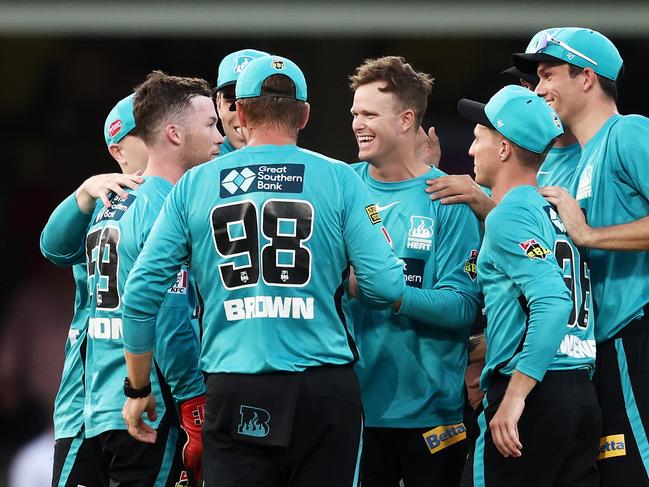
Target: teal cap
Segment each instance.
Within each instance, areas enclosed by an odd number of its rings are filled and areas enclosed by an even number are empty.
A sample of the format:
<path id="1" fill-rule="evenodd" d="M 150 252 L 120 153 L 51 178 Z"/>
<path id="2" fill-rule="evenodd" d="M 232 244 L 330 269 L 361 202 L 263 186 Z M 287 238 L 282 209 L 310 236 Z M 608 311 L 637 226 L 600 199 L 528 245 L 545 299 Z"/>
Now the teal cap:
<path id="1" fill-rule="evenodd" d="M 563 27 L 546 29 L 536 34 L 528 46 L 526 52 L 513 54 L 513 60 L 516 67 L 521 71 L 529 73 L 537 71 L 538 62 L 565 62 L 583 68 L 590 68 L 599 75 L 615 81 L 619 77 L 623 62 L 618 50 L 610 40 L 602 34 L 591 29 L 576 27 Z"/>
<path id="2" fill-rule="evenodd" d="M 298 100 L 307 102 L 307 87 L 304 75 L 298 66 L 292 61 L 286 58 L 274 55 L 270 55 L 253 60 L 241 74 L 236 85 L 236 99 L 257 97 L 263 95 L 268 96 L 291 97 L 291 95 L 262 93 L 262 86 L 265 80 L 270 76 L 279 74 L 284 75 L 291 79 L 295 86 L 295 93 L 293 97 Z"/>
<path id="3" fill-rule="evenodd" d="M 136 127 L 134 115 L 134 98 L 135 94 L 131 94 L 118 102 L 110 112 L 105 122 L 104 129 L 104 135 L 107 146 L 118 143 L 130 132 Z"/>
<path id="4" fill-rule="evenodd" d="M 561 122 L 557 114 L 543 99 L 527 89 L 516 85 L 507 85 L 494 95 L 486 105 L 478 102 L 465 99 L 460 100 L 457 107 L 460 115 L 467 119 L 479 124 L 495 129 L 506 138 L 521 147 L 535 153 L 543 153 L 555 139 L 564 133 Z"/>
<path id="5" fill-rule="evenodd" d="M 218 67 L 216 92 L 227 86 L 236 84 L 238 77 L 245 67 L 254 59 L 268 55 L 268 53 L 252 49 L 243 49 L 229 54 L 223 58 Z"/>

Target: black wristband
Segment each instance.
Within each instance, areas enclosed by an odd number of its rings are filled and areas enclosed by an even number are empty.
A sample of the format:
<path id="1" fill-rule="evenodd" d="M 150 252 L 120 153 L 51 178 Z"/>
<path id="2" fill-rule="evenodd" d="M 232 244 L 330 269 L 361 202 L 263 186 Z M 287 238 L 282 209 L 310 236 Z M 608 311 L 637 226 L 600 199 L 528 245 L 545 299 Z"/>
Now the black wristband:
<path id="1" fill-rule="evenodd" d="M 130 381 L 127 376 L 124 380 L 123 390 L 126 397 L 133 398 L 143 398 L 148 396 L 151 392 L 151 383 L 148 384 L 144 387 L 140 389 L 136 389 L 132 387 Z"/>

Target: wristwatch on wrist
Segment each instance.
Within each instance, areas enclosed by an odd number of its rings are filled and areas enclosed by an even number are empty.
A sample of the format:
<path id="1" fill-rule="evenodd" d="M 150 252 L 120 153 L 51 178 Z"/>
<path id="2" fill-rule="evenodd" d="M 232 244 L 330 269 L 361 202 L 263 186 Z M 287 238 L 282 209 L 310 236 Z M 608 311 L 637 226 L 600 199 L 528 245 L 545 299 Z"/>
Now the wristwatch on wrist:
<path id="1" fill-rule="evenodd" d="M 140 389 L 136 389 L 132 387 L 130 381 L 127 376 L 124 380 L 123 390 L 126 397 L 133 398 L 143 398 L 148 396 L 151 392 L 151 383 L 148 384 L 144 387 Z"/>

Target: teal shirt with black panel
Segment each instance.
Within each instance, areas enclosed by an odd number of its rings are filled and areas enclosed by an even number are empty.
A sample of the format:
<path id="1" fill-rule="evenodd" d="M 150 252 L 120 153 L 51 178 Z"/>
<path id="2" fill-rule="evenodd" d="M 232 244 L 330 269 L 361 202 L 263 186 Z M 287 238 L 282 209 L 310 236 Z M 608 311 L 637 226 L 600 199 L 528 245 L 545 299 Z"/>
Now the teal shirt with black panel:
<path id="1" fill-rule="evenodd" d="M 647 171 L 649 167 L 649 118 L 637 115 L 613 115 L 584 147 L 577 171 L 578 175 L 572 187 L 573 193 L 585 213 L 589 225 L 593 227 L 605 227 L 633 222 L 649 215 L 649 179 Z M 632 321 L 645 315 L 642 308 L 649 302 L 649 251 L 616 251 L 588 249 L 587 253 L 591 272 L 596 322 L 596 338 L 598 343 L 611 338 Z"/>
<path id="2" fill-rule="evenodd" d="M 85 263 L 76 263 L 84 256 L 83 242 L 92 214 L 82 213 L 78 207 L 74 193 L 72 194 L 55 209 L 43 230 L 40 240 L 41 251 L 47 259 L 60 266 L 72 266 L 73 277 L 75 286 L 75 299 L 73 315 L 65 345 L 65 354 L 60 386 L 55 399 L 53 419 L 55 439 L 75 437 L 82 428 L 85 391 L 83 381 L 84 367 L 82 351 L 85 347 L 88 317 L 87 273 Z"/>
<path id="3" fill-rule="evenodd" d="M 494 373 L 509 375 L 518 371 L 538 381 L 542 380 L 547 370 L 586 369 L 593 372 L 595 357 L 594 322 L 588 267 L 567 235 L 558 214 L 532 185 L 512 188 L 489 214 L 485 222 L 485 236 L 478 260 L 478 280 L 484 295 L 487 321 L 486 334 L 487 347 L 486 364 L 481 376 L 481 389 L 488 390 Z"/>
<path id="4" fill-rule="evenodd" d="M 360 381 L 366 425 L 370 427 L 418 428 L 461 423 L 465 401 L 464 377 L 467 361 L 467 348 L 470 328 L 476 316 L 479 292 L 475 268 L 480 242 L 480 227 L 478 221 L 467 205 L 443 205 L 437 201 L 432 201 L 424 191 L 426 180 L 444 176 L 443 172 L 435 168 L 420 177 L 398 182 L 383 182 L 372 178 L 369 163 L 360 163 L 352 166 L 364 181 L 380 214 L 396 255 L 405 262 L 404 275 L 406 286 L 400 311 L 396 315 L 392 309 L 376 310 L 365 307 L 357 300 L 349 300 L 360 351 L 360 359 L 355 368 Z"/>
<path id="5" fill-rule="evenodd" d="M 581 156 L 581 146 L 577 143 L 568 146 L 552 147 L 549 151 L 544 161 L 537 174 L 537 182 L 539 187 L 548 186 L 560 186 L 568 190 L 572 187 L 573 182 L 578 164 Z"/>
<path id="6" fill-rule="evenodd" d="M 349 264 L 353 265 L 364 300 L 377 306 L 388 307 L 402 296 L 404 287 L 402 264 L 392 253 L 384 235 L 380 218 L 362 181 L 349 165 L 292 145 L 263 145 L 243 148 L 189 171 L 174 187 L 129 278 L 124 299 L 124 335 L 126 350 L 142 354 L 153 347 L 153 338 L 159 334 L 154 318 L 165 289 L 183 261 L 191 256 L 192 270 L 204 301 L 201 367 L 207 373 L 263 373 L 281 371 L 300 372 L 313 366 L 352 364 L 358 357 L 349 313 L 341 305 Z"/>
<path id="7" fill-rule="evenodd" d="M 86 238 L 86 255 L 90 301 L 86 371 L 85 425 L 87 437 L 93 437 L 105 431 L 127 429 L 121 414 L 125 399 L 122 388 L 124 378 L 127 374 L 122 336 L 123 289 L 130 271 L 142 248 L 172 186 L 170 182 L 158 177 L 149 176 L 141 186 L 129 193 L 125 199 L 115 195 L 111 198 L 111 206 L 100 210 L 93 219 Z M 164 302 L 154 317 L 161 332 L 156 338 L 154 356 L 156 365 L 151 372 L 151 384 L 158 410 L 158 420 L 149 423 L 156 428 L 165 412 L 165 402 L 162 395 L 164 383 L 168 384 L 175 400 L 179 402 L 204 393 L 205 388 L 203 378 L 198 368 L 199 341 L 191 317 L 196 305 L 196 294 L 188 274 L 187 266 L 183 265 L 163 292 Z M 156 372 L 159 367 L 162 377 Z"/>

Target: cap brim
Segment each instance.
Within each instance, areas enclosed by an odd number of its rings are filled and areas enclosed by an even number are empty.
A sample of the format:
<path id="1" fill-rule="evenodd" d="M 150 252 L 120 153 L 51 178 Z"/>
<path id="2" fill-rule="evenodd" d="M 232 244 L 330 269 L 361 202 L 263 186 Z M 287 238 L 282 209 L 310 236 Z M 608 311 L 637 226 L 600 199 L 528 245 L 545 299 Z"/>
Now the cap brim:
<path id="1" fill-rule="evenodd" d="M 221 84 L 217 86 L 213 89 L 213 94 L 226 87 L 236 85 L 236 80 L 232 80 L 234 81 L 229 81 Z"/>
<path id="2" fill-rule="evenodd" d="M 524 73 L 514 66 L 502 71 L 501 74 L 510 78 L 514 80 L 518 83 L 522 80 L 535 86 L 539 84 L 539 79 L 537 75 L 529 73 Z"/>
<path id="3" fill-rule="evenodd" d="M 514 67 L 518 69 L 522 73 L 536 75 L 539 62 L 566 62 L 561 59 L 542 53 L 514 53 L 512 56 Z"/>
<path id="4" fill-rule="evenodd" d="M 493 124 L 489 121 L 484 109 L 486 104 L 463 98 L 458 101 L 457 108 L 458 113 L 464 118 L 468 120 L 487 127 L 494 128 Z"/>

